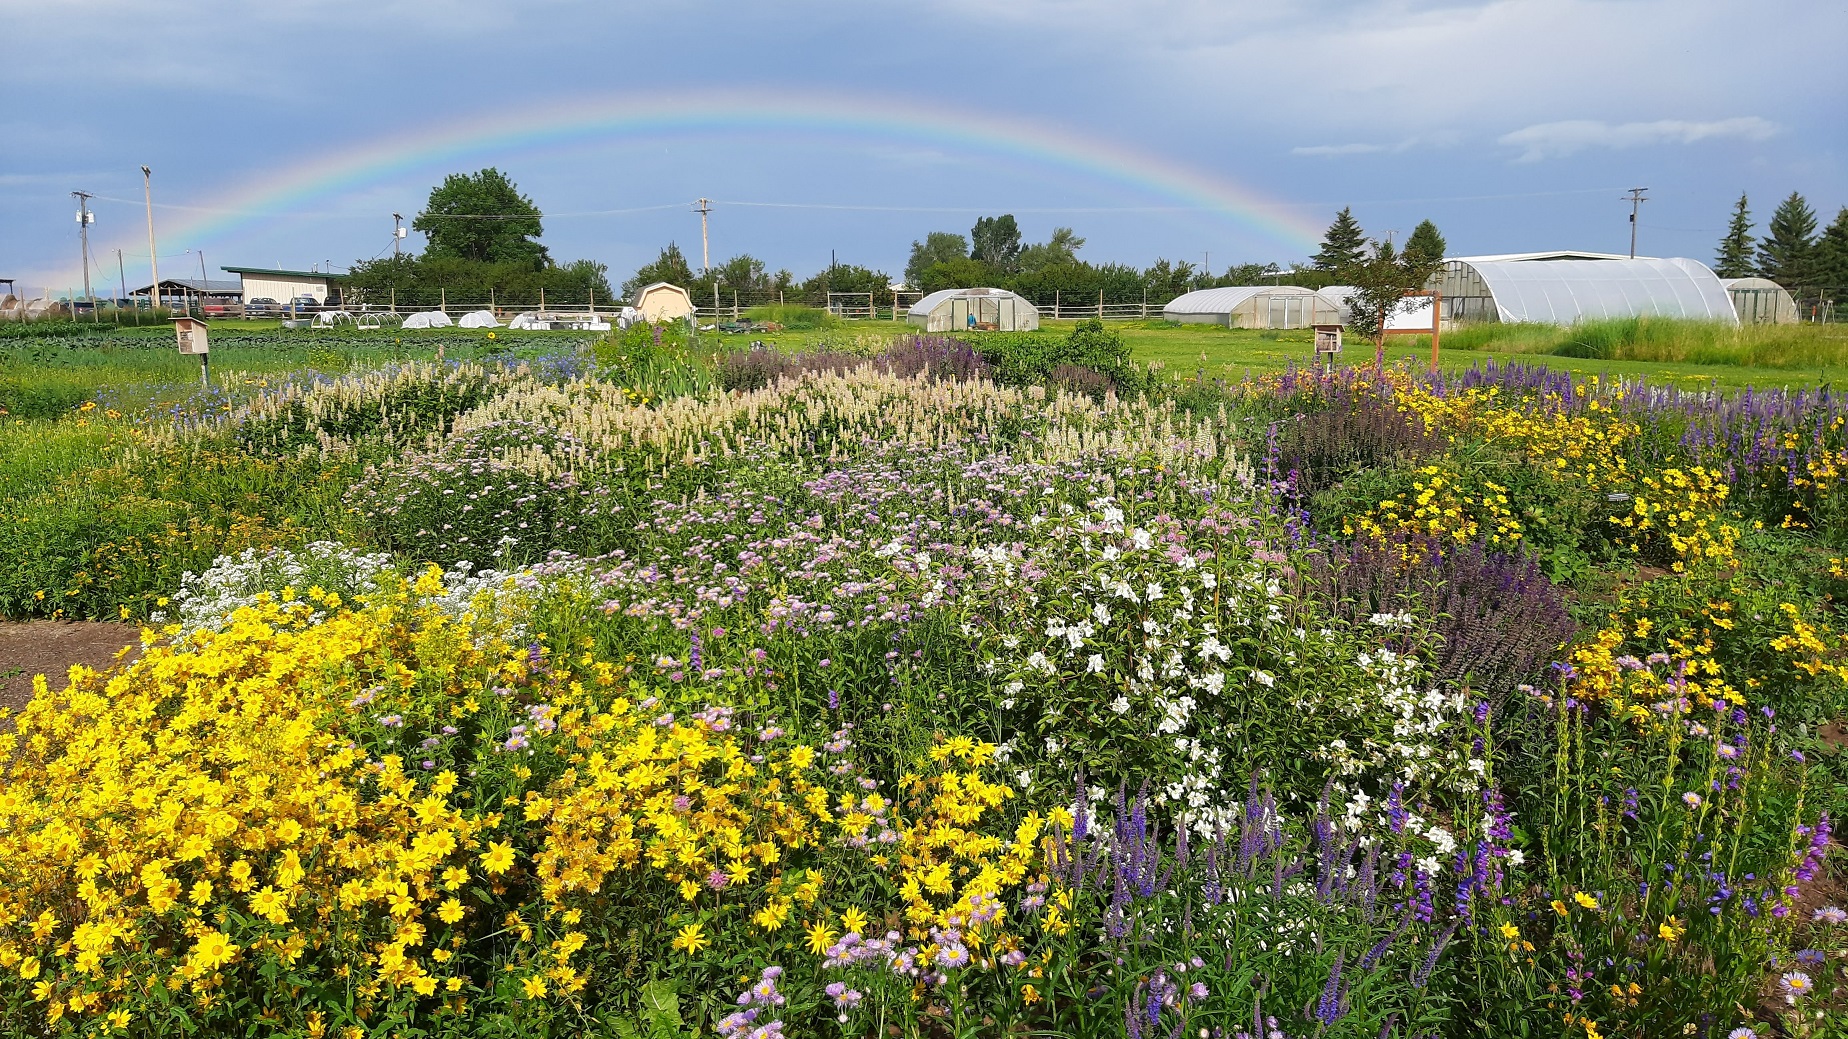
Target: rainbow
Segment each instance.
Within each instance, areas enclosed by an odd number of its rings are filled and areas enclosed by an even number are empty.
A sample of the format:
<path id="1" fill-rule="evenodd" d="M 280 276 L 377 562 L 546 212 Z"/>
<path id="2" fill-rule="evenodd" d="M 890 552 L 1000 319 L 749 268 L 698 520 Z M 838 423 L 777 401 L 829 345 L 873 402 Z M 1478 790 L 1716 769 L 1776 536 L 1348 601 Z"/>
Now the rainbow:
<path id="1" fill-rule="evenodd" d="M 208 248 L 249 227 L 310 209 L 314 204 L 405 175 L 446 167 L 481 153 L 614 141 L 718 136 L 779 131 L 858 140 L 881 140 L 988 154 L 1170 200 L 1175 208 L 1202 211 L 1242 227 L 1293 253 L 1310 253 L 1322 234 L 1292 206 L 1227 179 L 1093 135 L 1080 135 L 985 109 L 937 109 L 910 102 L 769 91 L 732 91 L 700 94 L 599 96 L 471 117 L 433 129 L 393 136 L 330 155 L 316 156 L 214 197 L 212 208 L 170 207 L 185 215 L 160 229 L 162 243 Z"/>

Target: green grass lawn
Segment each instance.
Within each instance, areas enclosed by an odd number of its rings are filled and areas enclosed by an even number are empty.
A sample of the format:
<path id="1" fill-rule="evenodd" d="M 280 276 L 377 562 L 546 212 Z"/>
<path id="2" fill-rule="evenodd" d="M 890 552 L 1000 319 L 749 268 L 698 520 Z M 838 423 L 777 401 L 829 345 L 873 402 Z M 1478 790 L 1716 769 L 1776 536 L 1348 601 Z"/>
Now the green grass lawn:
<path id="1" fill-rule="evenodd" d="M 1577 375 L 1643 378 L 1661 385 L 1699 386 L 1711 383 L 1724 388 L 1796 386 L 1848 381 L 1848 326 L 1794 326 L 1813 348 L 1776 359 L 1787 362 L 1775 367 L 1714 362 L 1695 350 L 1689 360 L 1595 359 L 1536 352 L 1533 338 L 1509 340 L 1453 332 L 1440 338 L 1440 367 L 1459 370 L 1490 360 L 1535 364 Z M 1311 332 L 1307 330 L 1249 330 L 1206 325 L 1174 325 L 1155 321 L 1112 323 L 1139 361 L 1161 363 L 1175 377 L 1238 378 L 1314 363 Z M 1387 360 L 1429 363 L 1429 337 L 1395 336 L 1387 341 Z M 1373 361 L 1372 344 L 1349 338 L 1340 363 L 1363 364 Z M 1042 322 L 1046 331 L 1068 332 L 1075 322 Z"/>

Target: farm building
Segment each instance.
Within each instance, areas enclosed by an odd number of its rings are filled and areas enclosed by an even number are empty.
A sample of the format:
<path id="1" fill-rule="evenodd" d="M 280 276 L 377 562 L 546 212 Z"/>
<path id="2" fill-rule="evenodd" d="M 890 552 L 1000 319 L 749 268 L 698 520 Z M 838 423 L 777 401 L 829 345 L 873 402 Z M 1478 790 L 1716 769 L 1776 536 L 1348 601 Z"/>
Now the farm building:
<path id="1" fill-rule="evenodd" d="M 1741 324 L 1781 324 L 1798 322 L 1800 314 L 1796 302 L 1789 292 L 1770 279 L 1754 277 L 1722 280 L 1732 301 L 1735 312 Z"/>
<path id="2" fill-rule="evenodd" d="M 242 300 L 268 299 L 284 305 L 301 296 L 310 296 L 319 304 L 326 304 L 331 296 L 337 301 L 341 276 L 327 273 L 227 266 L 220 269 L 239 276 Z"/>
<path id="3" fill-rule="evenodd" d="M 1313 324 L 1336 322 L 1337 303 L 1311 290 L 1294 285 L 1225 287 L 1197 290 L 1177 297 L 1164 306 L 1163 315 L 1166 320 L 1181 323 L 1215 324 L 1241 328 L 1305 328 Z"/>
<path id="4" fill-rule="evenodd" d="M 187 278 L 170 278 L 160 280 L 158 306 L 184 307 L 196 302 L 211 307 L 231 306 L 241 302 L 241 286 L 239 282 L 227 280 L 206 280 Z M 153 290 L 153 285 L 137 287 L 130 292 L 131 300 L 146 301 Z"/>
<path id="5" fill-rule="evenodd" d="M 1453 258 L 1426 285 L 1442 293 L 1444 322 L 1522 322 L 1568 325 L 1584 320 L 1648 316 L 1739 322 L 1725 286 L 1702 262 L 1685 258 L 1637 258 L 1591 253 L 1533 253 Z"/>
<path id="6" fill-rule="evenodd" d="M 1030 331 L 1039 328 L 1039 312 L 1031 302 L 1008 290 L 980 287 L 941 290 L 924 296 L 907 311 L 907 322 L 932 332 L 942 332 L 967 330 Z"/>
<path id="7" fill-rule="evenodd" d="M 686 289 L 664 282 L 657 282 L 640 288 L 635 295 L 633 306 L 643 319 L 652 324 L 661 324 L 673 321 L 688 320 L 693 316 L 694 308 L 690 295 Z"/>

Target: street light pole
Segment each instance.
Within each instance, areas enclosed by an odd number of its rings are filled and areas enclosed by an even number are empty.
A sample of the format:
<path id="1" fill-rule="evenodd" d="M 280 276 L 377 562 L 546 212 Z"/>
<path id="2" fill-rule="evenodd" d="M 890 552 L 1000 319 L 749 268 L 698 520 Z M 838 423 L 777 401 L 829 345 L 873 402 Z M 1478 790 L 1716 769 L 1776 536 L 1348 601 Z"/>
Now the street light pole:
<path id="1" fill-rule="evenodd" d="M 157 259 L 157 252 L 151 201 L 151 170 L 146 164 L 140 167 L 144 175 L 144 194 L 146 202 L 147 223 L 150 252 L 151 285 L 150 290 L 151 312 L 158 309 L 160 294 Z"/>

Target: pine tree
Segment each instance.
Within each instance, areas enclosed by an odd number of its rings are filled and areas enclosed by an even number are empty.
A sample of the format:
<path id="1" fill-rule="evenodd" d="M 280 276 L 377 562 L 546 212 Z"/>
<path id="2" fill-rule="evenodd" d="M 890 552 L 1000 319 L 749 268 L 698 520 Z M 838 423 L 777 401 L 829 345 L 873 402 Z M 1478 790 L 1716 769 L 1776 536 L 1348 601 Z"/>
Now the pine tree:
<path id="1" fill-rule="evenodd" d="M 1758 244 L 1758 264 L 1761 274 L 1794 293 L 1812 284 L 1812 263 L 1815 247 L 1816 218 L 1814 213 L 1800 194 L 1793 191 L 1776 209 L 1768 225 L 1768 235 Z"/>
<path id="2" fill-rule="evenodd" d="M 1316 269 L 1335 270 L 1354 264 L 1364 258 L 1366 242 L 1364 231 L 1352 216 L 1350 207 L 1344 207 L 1337 215 L 1325 234 L 1320 251 L 1311 258 Z"/>
<path id="3" fill-rule="evenodd" d="M 1752 256 L 1753 240 L 1747 194 L 1742 193 L 1736 204 L 1728 229 L 1719 246 L 1714 271 L 1720 278 L 1743 278 L 1755 276 L 1758 272 Z"/>
<path id="4" fill-rule="evenodd" d="M 1434 266 L 1443 261 L 1447 243 L 1432 220 L 1427 219 L 1420 222 L 1407 240 L 1402 255 L 1407 261 Z"/>
<path id="5" fill-rule="evenodd" d="M 1848 207 L 1842 207 L 1834 220 L 1823 232 L 1816 244 L 1813 269 L 1815 283 L 1829 298 L 1840 299 L 1848 296 Z"/>

